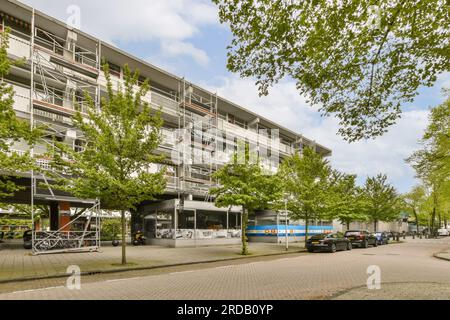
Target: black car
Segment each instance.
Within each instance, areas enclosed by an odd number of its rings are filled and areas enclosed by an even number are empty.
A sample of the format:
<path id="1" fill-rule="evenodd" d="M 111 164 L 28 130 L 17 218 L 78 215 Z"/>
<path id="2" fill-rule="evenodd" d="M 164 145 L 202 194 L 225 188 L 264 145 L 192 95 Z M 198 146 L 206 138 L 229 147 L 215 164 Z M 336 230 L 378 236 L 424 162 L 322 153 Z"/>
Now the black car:
<path id="1" fill-rule="evenodd" d="M 32 230 L 28 230 L 24 232 L 23 237 L 23 245 L 25 249 L 31 249 L 32 247 Z"/>
<path id="2" fill-rule="evenodd" d="M 344 236 L 351 242 L 352 246 L 363 247 L 361 248 L 366 248 L 370 245 L 377 247 L 378 245 L 377 239 L 375 235 L 366 230 L 348 230 L 350 231 L 346 231 Z"/>
<path id="3" fill-rule="evenodd" d="M 307 240 L 306 247 L 308 252 L 321 251 L 325 251 L 333 253 L 340 250 L 352 250 L 352 245 L 349 240 L 345 238 L 342 234 L 338 233 L 333 233 L 331 234 L 322 234 L 314 235 Z"/>

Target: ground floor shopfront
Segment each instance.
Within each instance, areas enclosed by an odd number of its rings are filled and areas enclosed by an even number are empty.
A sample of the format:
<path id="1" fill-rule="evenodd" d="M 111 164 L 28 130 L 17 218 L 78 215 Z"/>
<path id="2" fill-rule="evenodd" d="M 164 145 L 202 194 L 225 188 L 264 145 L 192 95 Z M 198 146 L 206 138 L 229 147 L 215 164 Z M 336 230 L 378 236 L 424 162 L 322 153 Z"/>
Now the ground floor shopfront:
<path id="1" fill-rule="evenodd" d="M 150 245 L 158 245 L 174 247 L 184 247 L 218 245 L 237 244 L 241 242 L 242 211 L 240 207 L 217 208 L 212 202 L 192 201 L 186 200 L 182 205 L 177 198 L 153 204 L 141 206 L 138 210 L 138 218 L 132 222 L 132 232 L 142 231 L 146 238 L 146 243 Z M 292 242 L 303 241 L 306 233 L 306 228 L 303 222 L 286 220 L 286 216 L 282 213 L 269 210 L 255 212 L 249 218 L 247 232 L 248 239 L 252 242 L 259 242 L 278 243 L 286 241 L 286 231 L 288 235 L 288 241 Z M 333 232 L 333 223 L 322 222 L 308 227 L 308 235 Z"/>
<path id="2" fill-rule="evenodd" d="M 147 244 L 175 247 L 238 244 L 241 240 L 241 228 L 242 222 L 241 209 L 238 207 L 218 208 L 212 202 L 193 201 L 185 200 L 182 205 L 178 199 L 173 199 L 154 204 L 142 206 L 138 209 L 139 220 L 134 222 L 132 226 L 133 231 L 139 229 L 143 231 L 146 238 Z"/>

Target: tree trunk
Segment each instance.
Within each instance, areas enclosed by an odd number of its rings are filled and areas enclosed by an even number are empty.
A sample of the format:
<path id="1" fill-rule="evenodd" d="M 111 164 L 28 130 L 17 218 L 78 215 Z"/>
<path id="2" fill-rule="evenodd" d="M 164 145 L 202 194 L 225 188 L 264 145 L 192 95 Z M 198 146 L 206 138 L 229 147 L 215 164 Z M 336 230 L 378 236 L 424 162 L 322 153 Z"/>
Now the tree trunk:
<path id="1" fill-rule="evenodd" d="M 248 213 L 243 206 L 242 217 L 242 224 L 241 228 L 243 229 L 241 230 L 242 236 L 242 249 L 241 254 L 244 255 L 248 255 L 248 246 L 247 242 L 248 240 L 246 232 L 246 230 L 248 222 Z"/>
<path id="2" fill-rule="evenodd" d="M 433 233 L 435 232 L 435 224 L 436 216 L 437 198 L 436 193 L 435 186 L 433 186 L 433 205 L 432 220 L 431 224 L 432 224 L 431 228 Z"/>
<path id="3" fill-rule="evenodd" d="M 413 212 L 416 223 L 416 228 L 418 234 L 419 232 L 419 222 L 416 210 L 414 209 L 413 208 Z"/>
<path id="4" fill-rule="evenodd" d="M 121 214 L 122 232 L 122 265 L 126 265 L 127 264 L 126 253 L 126 228 L 125 211 L 123 210 L 121 210 Z"/>
<path id="5" fill-rule="evenodd" d="M 377 226 L 378 220 L 374 220 L 374 232 L 377 232 Z"/>
<path id="6" fill-rule="evenodd" d="M 429 230 L 433 233 L 434 233 L 435 225 L 436 213 L 436 209 L 434 206 L 433 208 L 431 221 L 431 225 L 430 229 L 432 230 Z"/>
<path id="7" fill-rule="evenodd" d="M 346 224 L 346 228 L 347 228 L 346 230 L 347 232 L 350 228 L 350 221 L 347 221 Z"/>

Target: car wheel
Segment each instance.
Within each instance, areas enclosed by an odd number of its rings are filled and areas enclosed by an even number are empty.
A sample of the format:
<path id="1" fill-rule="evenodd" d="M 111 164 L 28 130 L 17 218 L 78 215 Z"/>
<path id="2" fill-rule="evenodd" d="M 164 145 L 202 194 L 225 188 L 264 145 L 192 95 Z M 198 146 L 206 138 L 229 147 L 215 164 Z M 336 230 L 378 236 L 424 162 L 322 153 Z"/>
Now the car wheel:
<path id="1" fill-rule="evenodd" d="M 336 244 L 332 243 L 330 249 L 331 253 L 335 253 L 337 250 Z"/>
<path id="2" fill-rule="evenodd" d="M 309 248 L 306 250 L 310 253 L 313 253 L 314 251 L 314 249 L 310 248 Z"/>
<path id="3" fill-rule="evenodd" d="M 362 243 L 362 248 L 368 248 L 368 241 L 367 240 Z"/>
<path id="4" fill-rule="evenodd" d="M 347 250 L 352 250 L 352 245 L 350 241 L 347 245 Z"/>
<path id="5" fill-rule="evenodd" d="M 373 243 L 373 247 L 377 247 L 378 245 L 378 240 L 375 240 L 374 245 Z"/>

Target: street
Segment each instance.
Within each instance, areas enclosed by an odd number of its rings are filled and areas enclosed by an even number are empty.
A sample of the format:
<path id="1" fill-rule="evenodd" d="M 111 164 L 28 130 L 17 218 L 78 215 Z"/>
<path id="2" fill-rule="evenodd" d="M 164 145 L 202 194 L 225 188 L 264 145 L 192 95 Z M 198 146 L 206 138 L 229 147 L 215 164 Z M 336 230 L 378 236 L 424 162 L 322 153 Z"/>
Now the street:
<path id="1" fill-rule="evenodd" d="M 36 280 L 32 289 L 25 289 L 26 283 L 16 287 L 10 285 L 0 285 L 0 299 L 176 299 L 234 299 L 238 300 L 255 299 L 410 299 L 418 298 L 437 299 L 450 299 L 450 262 L 433 257 L 433 253 L 439 252 L 450 248 L 450 238 L 438 239 L 408 239 L 403 243 L 364 249 L 356 249 L 334 253 L 294 254 L 282 258 L 275 257 L 253 261 L 235 261 L 205 266 L 188 266 L 156 272 L 145 271 L 95 276 L 81 277 L 81 290 L 70 290 L 64 286 L 66 279 L 47 281 L 44 286 L 36 286 Z M 379 266 L 381 273 L 381 290 L 368 290 L 366 285 L 368 277 L 367 268 L 374 265 Z"/>

